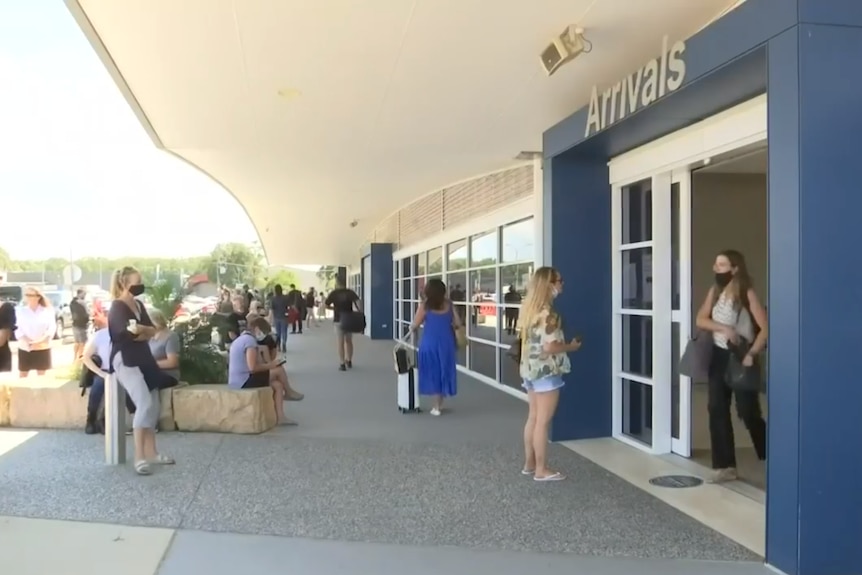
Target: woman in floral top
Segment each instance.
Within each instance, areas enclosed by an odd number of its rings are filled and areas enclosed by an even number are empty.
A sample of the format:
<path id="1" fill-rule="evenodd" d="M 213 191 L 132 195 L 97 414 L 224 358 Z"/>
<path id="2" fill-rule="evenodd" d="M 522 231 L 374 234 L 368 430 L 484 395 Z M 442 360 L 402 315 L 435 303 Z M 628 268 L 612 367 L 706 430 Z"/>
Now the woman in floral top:
<path id="1" fill-rule="evenodd" d="M 551 267 L 541 267 L 534 274 L 522 305 L 520 316 L 521 326 L 521 351 L 520 374 L 529 399 L 529 412 L 524 431 L 525 463 L 521 474 L 533 476 L 534 481 L 558 481 L 566 478 L 563 474 L 549 469 L 546 462 L 549 426 L 557 407 L 560 390 L 564 386 L 563 375 L 570 371 L 570 362 L 567 354 L 580 349 L 580 342 L 577 338 L 568 343 L 565 339 L 560 316 L 553 308 L 554 299 L 562 292 L 563 282 L 559 272 Z"/>

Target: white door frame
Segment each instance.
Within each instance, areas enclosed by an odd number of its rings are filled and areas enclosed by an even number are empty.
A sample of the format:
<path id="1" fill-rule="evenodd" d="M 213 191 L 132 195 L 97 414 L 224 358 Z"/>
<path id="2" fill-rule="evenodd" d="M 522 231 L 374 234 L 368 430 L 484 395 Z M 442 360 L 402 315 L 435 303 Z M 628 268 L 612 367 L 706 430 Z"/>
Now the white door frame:
<path id="1" fill-rule="evenodd" d="M 671 322 L 679 324 L 679 357 L 673 357 L 672 361 L 679 362 L 691 335 L 692 323 L 691 258 L 691 169 L 685 168 L 671 172 L 671 184 L 679 185 L 679 227 L 678 231 L 679 245 L 679 268 L 678 272 L 680 301 L 679 310 L 671 310 Z M 691 457 L 691 378 L 679 374 L 679 438 L 671 437 L 671 451 L 684 457 Z"/>
<path id="2" fill-rule="evenodd" d="M 680 377 L 680 437 L 673 440 L 671 420 L 672 398 L 671 392 L 672 360 L 671 328 L 674 321 L 680 322 L 680 354 L 689 340 L 691 326 L 691 197 L 690 170 L 707 158 L 767 140 L 766 96 L 762 95 L 707 119 L 612 159 L 609 165 L 612 200 L 611 252 L 614 259 L 612 267 L 612 437 L 637 448 L 655 454 L 674 452 L 689 457 L 691 444 L 691 387 L 688 378 Z M 653 317 L 653 378 L 648 378 L 622 373 L 622 338 L 621 319 L 623 315 L 640 315 Z M 622 310 L 622 251 L 640 247 L 652 247 L 652 266 L 653 310 Z M 622 246 L 622 187 L 648 178 L 652 180 L 653 238 L 649 241 Z M 622 378 L 652 386 L 652 445 L 648 446 L 624 434 Z M 672 258 L 670 228 L 671 212 L 671 187 L 672 183 L 680 183 L 680 310 L 672 311 Z"/>
<path id="3" fill-rule="evenodd" d="M 371 255 L 362 258 L 362 272 L 361 276 L 362 286 L 362 295 L 363 311 L 366 317 L 366 326 L 364 334 L 369 337 L 371 336 L 371 322 L 372 318 L 371 309 Z"/>

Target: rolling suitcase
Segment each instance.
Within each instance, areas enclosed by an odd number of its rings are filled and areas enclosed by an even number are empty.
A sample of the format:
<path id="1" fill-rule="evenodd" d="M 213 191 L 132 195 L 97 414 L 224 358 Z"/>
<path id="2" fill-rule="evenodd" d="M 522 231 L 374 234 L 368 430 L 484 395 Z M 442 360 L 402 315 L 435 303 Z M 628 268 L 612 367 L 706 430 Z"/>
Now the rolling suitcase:
<path id="1" fill-rule="evenodd" d="M 419 395 L 417 371 L 414 363 L 410 361 L 407 348 L 399 344 L 395 349 L 394 354 L 395 368 L 397 380 L 397 403 L 399 411 L 403 413 L 421 412 L 419 401 Z"/>

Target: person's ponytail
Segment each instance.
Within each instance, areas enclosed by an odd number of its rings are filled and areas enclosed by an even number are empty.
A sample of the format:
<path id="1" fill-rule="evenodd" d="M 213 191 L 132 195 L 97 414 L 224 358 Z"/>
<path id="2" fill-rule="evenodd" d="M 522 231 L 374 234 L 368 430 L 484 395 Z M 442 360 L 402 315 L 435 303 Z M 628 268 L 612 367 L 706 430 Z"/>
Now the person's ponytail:
<path id="1" fill-rule="evenodd" d="M 122 270 L 118 269 L 113 272 L 111 279 L 110 286 L 110 293 L 112 298 L 115 299 L 119 298 L 122 294 L 124 290 L 122 283 Z"/>

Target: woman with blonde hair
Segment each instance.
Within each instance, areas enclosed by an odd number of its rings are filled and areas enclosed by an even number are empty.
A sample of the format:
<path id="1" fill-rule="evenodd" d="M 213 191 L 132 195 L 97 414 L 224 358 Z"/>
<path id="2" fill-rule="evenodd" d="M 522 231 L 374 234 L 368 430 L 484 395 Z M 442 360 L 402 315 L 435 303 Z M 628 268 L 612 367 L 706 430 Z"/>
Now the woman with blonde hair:
<path id="1" fill-rule="evenodd" d="M 44 375 L 52 366 L 52 360 L 50 344 L 56 332 L 56 321 L 54 311 L 49 301 L 40 290 L 35 287 L 31 286 L 24 290 L 24 305 L 18 309 L 16 314 L 17 326 L 15 333 L 18 344 L 18 363 L 19 377 L 26 378 L 31 370 L 36 370 L 38 375 Z"/>
<path id="2" fill-rule="evenodd" d="M 111 342 L 111 350 L 108 364 L 109 370 L 131 398 L 137 408 L 133 418 L 133 428 L 135 457 L 134 470 L 140 475 L 151 475 L 153 465 L 168 465 L 176 463 L 173 459 L 157 452 L 155 433 L 160 413 L 159 387 L 163 377 L 162 371 L 150 348 L 149 342 L 156 335 L 157 331 L 144 305 L 136 299 L 146 291 L 140 273 L 134 267 L 126 266 L 114 272 L 111 283 L 111 294 L 114 300 L 108 315 L 108 326 Z"/>
<path id="3" fill-rule="evenodd" d="M 177 333 L 170 329 L 166 316 L 159 309 L 152 309 L 149 314 L 156 331 L 154 335 L 148 342 L 152 354 L 164 376 L 158 388 L 163 389 L 172 387 L 178 384 L 180 377 L 180 339 Z"/>
<path id="4" fill-rule="evenodd" d="M 564 385 L 563 375 L 570 371 L 570 361 L 567 354 L 580 348 L 580 338 L 574 338 L 570 343 L 565 340 L 560 316 L 553 307 L 554 300 L 562 291 L 563 281 L 558 271 L 551 267 L 540 267 L 532 276 L 520 313 L 521 330 L 520 351 L 520 373 L 529 401 L 529 410 L 524 432 L 525 463 L 521 474 L 533 476 L 534 481 L 558 481 L 566 478 L 562 473 L 550 470 L 547 466 L 546 455 L 550 423 L 557 407 L 560 390 Z"/>

